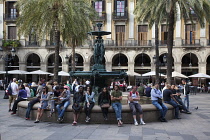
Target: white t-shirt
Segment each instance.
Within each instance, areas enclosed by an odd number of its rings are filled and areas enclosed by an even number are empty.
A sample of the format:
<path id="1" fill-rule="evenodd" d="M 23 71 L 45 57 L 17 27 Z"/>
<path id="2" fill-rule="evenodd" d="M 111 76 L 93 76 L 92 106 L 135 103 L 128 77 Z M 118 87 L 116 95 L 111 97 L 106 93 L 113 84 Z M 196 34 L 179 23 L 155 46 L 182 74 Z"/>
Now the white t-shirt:
<path id="1" fill-rule="evenodd" d="M 14 82 L 11 83 L 12 95 L 17 95 L 19 90 L 18 89 L 18 85 Z"/>
<path id="2" fill-rule="evenodd" d="M 129 93 L 132 95 L 130 97 L 133 99 L 137 97 L 138 95 L 135 93 L 137 92 L 133 93 Z M 138 103 L 138 101 L 133 101 L 133 103 Z M 130 103 L 129 99 L 128 102 L 129 103 Z"/>
<path id="3" fill-rule="evenodd" d="M 29 87 L 25 87 L 25 89 L 27 93 L 27 97 L 31 97 L 31 95 Z"/>

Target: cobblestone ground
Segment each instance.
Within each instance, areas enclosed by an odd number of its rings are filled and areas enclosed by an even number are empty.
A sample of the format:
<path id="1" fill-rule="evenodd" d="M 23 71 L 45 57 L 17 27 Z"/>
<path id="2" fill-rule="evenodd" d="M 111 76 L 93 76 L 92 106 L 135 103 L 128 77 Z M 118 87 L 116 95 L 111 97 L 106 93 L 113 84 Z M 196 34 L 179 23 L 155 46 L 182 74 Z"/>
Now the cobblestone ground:
<path id="1" fill-rule="evenodd" d="M 190 96 L 190 110 L 192 113 L 191 115 L 185 114 L 181 114 L 182 119 L 178 120 L 171 120 L 167 123 L 156 122 L 148 123 L 145 125 L 134 126 L 133 124 L 126 124 L 122 127 L 116 127 L 118 126 L 113 124 L 109 125 L 99 124 L 92 125 L 80 124 L 76 127 L 71 125 L 70 123 L 60 124 L 55 123 L 43 122 L 36 124 L 32 121 L 27 121 L 17 116 L 11 116 L 8 110 L 8 100 L 3 98 L 3 91 L 0 91 L 0 140 L 63 140 L 61 139 L 69 140 L 84 140 L 88 139 L 97 140 L 157 140 L 210 140 L 210 94 L 204 93 Z M 194 109 L 198 106 L 198 110 Z"/>

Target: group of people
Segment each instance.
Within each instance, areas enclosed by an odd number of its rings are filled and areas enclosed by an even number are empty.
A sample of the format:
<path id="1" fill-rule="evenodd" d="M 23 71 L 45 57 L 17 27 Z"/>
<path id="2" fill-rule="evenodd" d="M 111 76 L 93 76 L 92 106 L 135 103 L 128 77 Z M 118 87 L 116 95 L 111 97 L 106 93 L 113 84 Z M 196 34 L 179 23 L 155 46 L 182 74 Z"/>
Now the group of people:
<path id="1" fill-rule="evenodd" d="M 167 122 L 167 119 L 166 121 L 165 116 L 166 114 L 168 109 L 166 105 L 164 104 L 165 103 L 172 105 L 175 109 L 175 114 L 174 114 L 176 119 L 181 119 L 179 113 L 179 112 L 188 114 L 192 114 L 191 113 L 189 110 L 189 86 L 186 82 L 186 80 L 182 80 L 183 88 L 181 92 L 175 85 L 171 85 L 167 83 L 165 83 L 165 87 L 163 87 L 162 92 L 159 88 L 159 84 L 155 84 L 154 88 L 151 91 L 151 97 L 152 103 L 160 112 L 159 120 L 162 122 Z M 180 96 L 182 92 L 184 95 L 184 103 L 182 100 Z M 185 105 L 185 101 L 187 102 L 187 106 Z M 164 103 L 162 102 L 164 101 Z"/>
<path id="2" fill-rule="evenodd" d="M 72 125 L 77 125 L 78 119 L 83 107 L 86 115 L 85 123 L 91 121 L 91 112 L 95 104 L 95 94 L 92 90 L 90 85 L 87 86 L 85 91 L 83 86 L 79 85 L 75 79 L 75 82 L 72 86 L 77 84 L 74 90 L 70 90 L 71 86 L 67 84 L 60 85 L 56 82 L 53 83 L 47 82 L 44 86 L 40 81 L 38 86 L 34 92 L 36 97 L 28 103 L 28 106 L 26 112 L 25 119 L 28 120 L 30 119 L 30 113 L 33 107 L 36 103 L 40 102 L 40 106 L 38 107 L 36 119 L 34 123 L 39 123 L 45 109 L 50 109 L 50 113 L 47 117 L 51 118 L 53 114 L 57 109 L 58 115 L 57 121 L 61 123 L 64 119 L 64 114 L 66 110 L 71 103 L 71 93 L 73 93 L 73 101 L 72 105 L 73 113 L 73 121 Z M 159 120 L 162 122 L 167 122 L 165 116 L 167 112 L 168 108 L 164 103 L 171 104 L 175 109 L 175 118 L 180 120 L 179 112 L 190 114 L 189 107 L 189 86 L 187 85 L 185 80 L 182 80 L 183 85 L 183 92 L 187 105 L 186 107 L 184 103 L 181 98 L 181 91 L 174 85 L 170 85 L 167 83 L 165 83 L 165 87 L 163 87 L 162 92 L 159 88 L 159 84 L 155 84 L 154 88 L 151 88 L 151 85 L 148 85 L 144 92 L 147 96 L 151 96 L 152 103 L 160 112 Z M 121 105 L 122 95 L 119 85 L 114 85 L 113 89 L 110 93 L 106 87 L 103 88 L 98 97 L 98 104 L 101 108 L 104 120 L 108 120 L 108 114 L 109 108 L 111 105 L 115 113 L 118 126 L 123 126 L 122 115 L 122 103 Z M 32 96 L 27 94 L 30 92 L 30 89 L 26 83 L 19 86 L 16 83 L 16 79 L 14 78 L 12 83 L 10 83 L 12 93 L 9 97 L 9 111 L 12 111 L 11 115 L 16 114 L 17 104 L 21 101 L 27 100 L 28 97 Z M 140 100 L 141 93 L 137 92 L 139 91 L 142 92 L 141 83 L 139 87 L 133 87 L 129 93 L 127 98 L 129 106 L 132 112 L 134 123 L 136 125 L 140 124 L 144 125 L 145 123 L 143 120 L 143 112 L 141 106 L 138 101 Z M 139 119 L 139 123 L 136 118 L 137 112 L 139 112 Z M 11 110 L 11 104 L 13 100 L 14 102 L 13 106 Z M 88 81 L 87 84 L 91 84 Z"/>

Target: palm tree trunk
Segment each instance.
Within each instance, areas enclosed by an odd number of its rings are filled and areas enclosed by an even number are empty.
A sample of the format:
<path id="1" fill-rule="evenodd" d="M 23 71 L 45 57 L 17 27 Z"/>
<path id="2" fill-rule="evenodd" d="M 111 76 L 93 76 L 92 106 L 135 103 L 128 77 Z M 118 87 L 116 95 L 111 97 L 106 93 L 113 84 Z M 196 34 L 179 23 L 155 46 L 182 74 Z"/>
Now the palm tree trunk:
<path id="1" fill-rule="evenodd" d="M 175 25 L 174 16 L 174 12 L 172 9 L 171 12 L 169 14 L 169 23 L 167 43 L 168 52 L 167 57 L 167 81 L 170 85 L 172 82 L 172 65 L 173 61 L 172 52 L 173 47 L 174 31 L 174 23 Z"/>
<path id="2" fill-rule="evenodd" d="M 56 30 L 58 31 L 55 31 L 56 44 L 55 49 L 55 55 L 54 70 L 54 79 L 53 80 L 58 82 L 58 76 L 59 62 L 59 49 L 60 45 L 59 47 L 60 41 L 60 31 Z"/>
<path id="3" fill-rule="evenodd" d="M 160 83 L 159 78 L 159 30 L 158 25 L 159 24 L 155 23 L 155 54 L 156 58 L 155 67 L 156 76 L 155 77 L 156 79 L 155 84 L 159 84 Z"/>
<path id="4" fill-rule="evenodd" d="M 75 41 L 76 40 L 72 39 L 72 61 L 71 59 L 72 67 L 72 71 L 75 71 Z"/>

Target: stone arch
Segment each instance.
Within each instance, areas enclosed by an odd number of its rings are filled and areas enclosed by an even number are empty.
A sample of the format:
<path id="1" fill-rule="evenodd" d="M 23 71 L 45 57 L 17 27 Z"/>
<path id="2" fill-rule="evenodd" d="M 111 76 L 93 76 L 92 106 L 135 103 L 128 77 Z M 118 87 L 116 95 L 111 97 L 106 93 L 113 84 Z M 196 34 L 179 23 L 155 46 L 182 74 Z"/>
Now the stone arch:
<path id="1" fill-rule="evenodd" d="M 31 52 L 29 52 L 24 56 L 23 61 L 25 62 L 29 56 L 30 55 L 34 53 L 34 54 L 38 55 L 40 59 L 40 63 L 44 62 L 43 61 L 43 58 L 39 53 L 30 51 Z"/>
<path id="2" fill-rule="evenodd" d="M 202 62 L 202 58 L 201 57 L 198 53 L 194 51 L 195 52 L 191 52 L 193 54 L 196 54 L 194 55 L 198 58 L 198 62 Z M 182 54 L 180 58 L 182 59 L 180 59 L 182 62 L 183 57 L 187 54 L 190 53 L 190 52 L 186 52 Z"/>
<path id="3" fill-rule="evenodd" d="M 39 56 L 40 55 L 35 54 L 37 53 L 32 53 L 30 54 L 29 54 L 26 60 L 26 65 L 29 66 L 41 66 L 41 60 Z M 30 57 L 30 58 L 29 59 L 29 57 Z M 30 59 L 32 60 L 29 60 Z"/>
<path id="4" fill-rule="evenodd" d="M 125 54 L 121 53 L 117 53 L 117 55 L 116 53 L 112 59 L 112 66 L 118 66 L 119 63 L 120 65 L 121 66 L 128 66 L 128 61 L 129 63 L 128 58 Z"/>
<path id="5" fill-rule="evenodd" d="M 120 53 L 121 54 L 125 55 L 127 57 L 128 61 L 128 64 L 130 62 L 130 58 L 127 53 L 120 52 L 112 54 L 110 58 L 112 59 L 110 59 L 111 63 L 114 57 L 115 56 Z"/>
<path id="6" fill-rule="evenodd" d="M 141 53 L 137 55 L 136 56 L 134 60 L 135 63 L 134 66 L 151 66 L 151 60 L 149 55 L 145 53 Z M 139 63 L 136 62 L 139 60 Z"/>
<path id="7" fill-rule="evenodd" d="M 176 55 L 172 53 L 172 57 L 175 63 L 176 62 L 178 61 Z M 158 55 L 160 56 L 164 54 L 167 54 L 167 52 L 163 51 L 165 52 L 162 52 Z"/>
<path id="8" fill-rule="evenodd" d="M 182 67 L 187 67 L 191 64 L 189 63 L 193 64 L 190 66 L 198 66 L 199 60 L 197 56 L 195 55 L 197 54 L 192 53 L 188 52 L 190 53 L 187 53 L 183 56 L 181 60 L 182 64 Z"/>
<path id="9" fill-rule="evenodd" d="M 75 53 L 76 57 L 77 55 L 78 61 L 76 65 L 77 66 L 84 66 L 84 61 L 85 63 L 84 58 L 81 54 L 77 53 Z M 70 55 L 68 62 L 69 62 L 69 66 L 71 66 L 71 61 L 72 55 Z"/>

